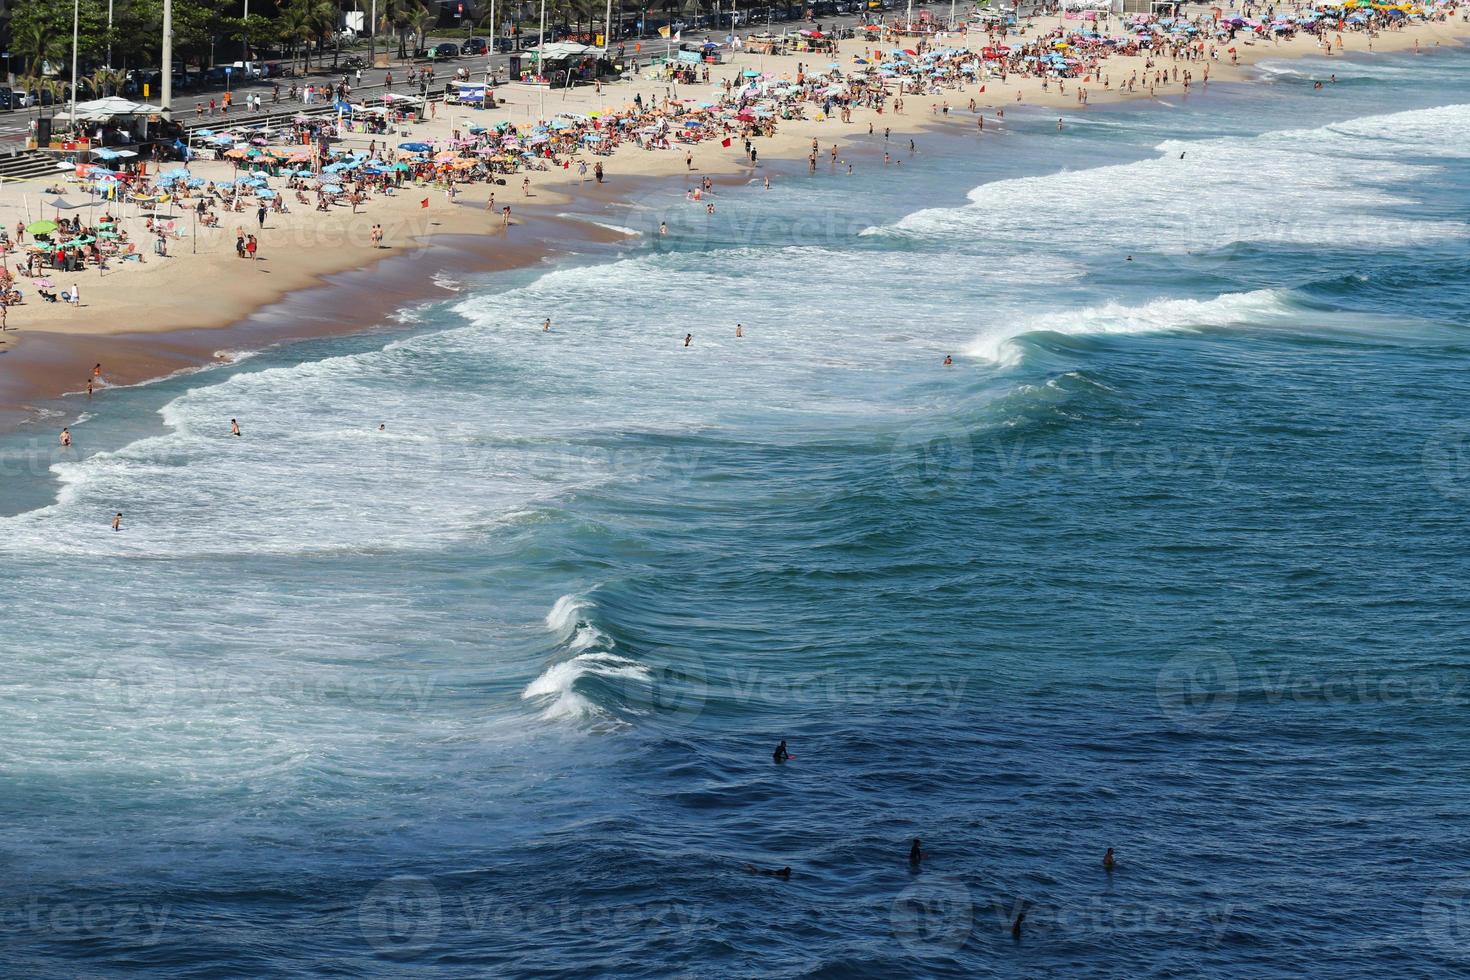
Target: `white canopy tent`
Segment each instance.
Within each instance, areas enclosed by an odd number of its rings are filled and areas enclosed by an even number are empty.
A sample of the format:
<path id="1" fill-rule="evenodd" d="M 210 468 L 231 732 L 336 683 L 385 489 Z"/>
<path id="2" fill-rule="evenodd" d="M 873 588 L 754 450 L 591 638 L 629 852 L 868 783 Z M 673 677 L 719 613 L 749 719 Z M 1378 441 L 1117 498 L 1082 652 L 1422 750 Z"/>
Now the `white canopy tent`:
<path id="1" fill-rule="evenodd" d="M 548 60 L 560 60 L 586 56 L 601 55 L 605 49 L 569 42 L 555 42 L 527 49 L 526 53 Z"/>
<path id="2" fill-rule="evenodd" d="M 75 119 L 82 121 L 96 121 L 109 119 L 118 116 L 138 116 L 157 115 L 163 112 L 162 107 L 114 96 L 77 104 L 75 108 Z M 73 119 L 71 111 L 56 112 L 56 118 Z"/>

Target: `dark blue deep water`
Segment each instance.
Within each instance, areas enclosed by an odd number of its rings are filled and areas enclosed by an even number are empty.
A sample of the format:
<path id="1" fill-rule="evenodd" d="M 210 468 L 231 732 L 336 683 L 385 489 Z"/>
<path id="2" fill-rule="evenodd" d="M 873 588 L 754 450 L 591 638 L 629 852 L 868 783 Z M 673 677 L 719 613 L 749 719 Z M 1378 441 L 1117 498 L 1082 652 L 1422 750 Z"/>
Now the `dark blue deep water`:
<path id="1" fill-rule="evenodd" d="M 9 515 L 0 519 L 0 871 L 0 960 L 13 976 L 817 977 L 1463 975 L 1470 970 L 1470 601 L 1470 196 L 1470 57 L 1439 51 L 1419 58 L 1267 66 L 1265 85 L 1070 118 L 1016 114 L 978 134 L 923 135 L 886 170 L 874 143 L 852 154 L 855 170 L 720 189 L 716 217 L 666 191 L 598 217 L 645 233 L 623 248 L 508 275 L 465 279 L 382 332 L 273 349 L 225 368 L 104 395 L 75 429 L 80 456 L 51 463 L 52 427 L 0 438 Z M 745 865 L 793 868 L 790 881 L 748 874 Z M 783 737 L 795 758 L 778 768 L 769 753 Z"/>

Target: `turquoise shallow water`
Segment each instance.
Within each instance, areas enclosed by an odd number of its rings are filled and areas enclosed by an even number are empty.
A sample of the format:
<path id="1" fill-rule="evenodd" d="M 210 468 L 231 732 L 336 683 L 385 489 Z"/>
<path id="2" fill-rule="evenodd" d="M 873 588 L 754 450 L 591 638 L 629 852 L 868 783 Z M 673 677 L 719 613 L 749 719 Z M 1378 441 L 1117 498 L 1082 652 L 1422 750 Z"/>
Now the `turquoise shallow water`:
<path id="1" fill-rule="evenodd" d="M 468 279 L 379 333 L 272 349 L 229 368 L 107 394 L 77 426 L 78 456 L 55 458 L 50 430 L 0 439 L 9 516 L 0 519 L 4 653 L 0 721 L 5 957 L 16 975 L 670 976 L 1279 975 L 1451 975 L 1470 962 L 1465 845 L 1467 368 L 1470 59 L 1450 53 L 1365 63 L 1269 65 L 1264 96 L 1219 88 L 1184 105 L 1113 108 L 1068 121 L 1017 113 L 981 138 L 926 136 L 885 173 L 877 145 L 856 156 L 856 171 L 720 190 L 714 219 L 676 194 L 649 195 L 601 220 L 670 236 L 507 276 Z M 745 864 L 794 869 L 790 882 L 746 874 Z M 930 855 L 917 871 L 904 858 L 915 835 Z M 769 751 L 783 737 L 796 758 L 777 769 Z"/>

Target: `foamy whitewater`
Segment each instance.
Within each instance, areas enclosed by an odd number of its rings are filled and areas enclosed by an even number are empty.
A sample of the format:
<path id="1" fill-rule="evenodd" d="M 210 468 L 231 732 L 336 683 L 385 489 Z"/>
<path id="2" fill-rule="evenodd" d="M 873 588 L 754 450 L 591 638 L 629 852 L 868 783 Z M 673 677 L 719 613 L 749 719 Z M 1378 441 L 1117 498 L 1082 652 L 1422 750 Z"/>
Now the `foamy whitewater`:
<path id="1" fill-rule="evenodd" d="M 884 169 L 881 138 L 853 153 L 854 169 L 718 189 L 714 218 L 670 188 L 584 218 L 634 235 L 552 265 L 491 276 L 440 273 L 383 331 L 237 356 L 233 364 L 46 407 L 52 414 L 1 441 L 0 596 L 5 611 L 0 713 L 4 962 L 13 976 L 648 976 L 826 977 L 1454 975 L 1470 968 L 1464 859 L 1467 605 L 1470 270 L 1470 57 L 1446 50 L 1421 57 L 1264 65 L 1264 86 L 1068 117 L 1010 111 L 1003 125 L 917 137 L 920 152 Z M 74 417 L 75 452 L 55 448 L 55 428 Z M 790 881 L 750 874 L 746 865 L 793 868 Z M 920 869 L 905 859 L 914 836 L 929 854 Z"/>

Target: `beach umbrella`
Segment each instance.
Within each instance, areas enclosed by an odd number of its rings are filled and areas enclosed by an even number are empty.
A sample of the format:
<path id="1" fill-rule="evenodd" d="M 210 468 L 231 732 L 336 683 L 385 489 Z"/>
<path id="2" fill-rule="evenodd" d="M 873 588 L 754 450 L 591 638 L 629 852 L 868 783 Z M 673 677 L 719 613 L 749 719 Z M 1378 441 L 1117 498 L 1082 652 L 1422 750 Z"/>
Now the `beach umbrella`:
<path id="1" fill-rule="evenodd" d="M 256 195 L 258 198 L 269 199 L 275 198 L 277 196 L 275 192 L 269 189 L 262 188 L 262 189 L 257 190 Z"/>
<path id="2" fill-rule="evenodd" d="M 430 145 L 422 142 L 406 142 L 399 144 L 399 148 L 413 152 L 426 152 L 431 149 Z"/>
<path id="3" fill-rule="evenodd" d="M 40 220 L 26 226 L 26 232 L 33 235 L 48 234 L 55 232 L 58 228 L 57 222 L 49 220 Z"/>

